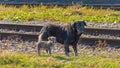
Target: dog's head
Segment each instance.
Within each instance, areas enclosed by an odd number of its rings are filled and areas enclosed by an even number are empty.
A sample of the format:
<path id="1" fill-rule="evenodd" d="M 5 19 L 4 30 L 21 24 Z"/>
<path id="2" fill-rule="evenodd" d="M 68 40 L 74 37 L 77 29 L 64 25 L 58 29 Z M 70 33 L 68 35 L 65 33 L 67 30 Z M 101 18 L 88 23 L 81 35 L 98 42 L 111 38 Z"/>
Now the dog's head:
<path id="1" fill-rule="evenodd" d="M 75 22 L 74 22 L 73 26 L 74 28 L 77 32 L 77 34 L 82 34 L 83 33 L 85 29 L 86 23 L 85 21 L 77 21 Z"/>

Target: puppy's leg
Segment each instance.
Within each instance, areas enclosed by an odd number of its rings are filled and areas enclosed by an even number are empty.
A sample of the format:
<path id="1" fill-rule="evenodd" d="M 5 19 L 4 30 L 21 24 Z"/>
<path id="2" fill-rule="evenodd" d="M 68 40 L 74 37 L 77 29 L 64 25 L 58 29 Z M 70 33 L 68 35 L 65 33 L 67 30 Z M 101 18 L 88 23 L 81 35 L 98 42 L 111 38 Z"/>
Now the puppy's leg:
<path id="1" fill-rule="evenodd" d="M 37 49 L 37 53 L 39 57 L 41 52 L 40 50 L 40 47 L 38 45 Z"/>
<path id="2" fill-rule="evenodd" d="M 51 56 L 51 49 L 49 47 L 48 51 L 48 55 Z"/>
<path id="3" fill-rule="evenodd" d="M 48 49 L 46 49 L 46 53 L 48 54 Z"/>

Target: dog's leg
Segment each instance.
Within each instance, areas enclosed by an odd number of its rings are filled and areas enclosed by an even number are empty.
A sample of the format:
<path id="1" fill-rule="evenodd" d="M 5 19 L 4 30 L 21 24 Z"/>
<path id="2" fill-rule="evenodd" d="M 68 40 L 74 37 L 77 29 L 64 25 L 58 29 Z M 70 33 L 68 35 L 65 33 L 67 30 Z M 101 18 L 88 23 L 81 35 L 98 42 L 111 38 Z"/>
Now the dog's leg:
<path id="1" fill-rule="evenodd" d="M 72 46 L 74 51 L 74 55 L 77 56 L 78 56 L 77 45 L 78 45 L 79 37 L 74 38 L 77 40 L 72 44 Z"/>
<path id="2" fill-rule="evenodd" d="M 66 42 L 64 43 L 65 53 L 68 57 L 69 55 L 69 47 L 68 42 Z"/>
<path id="3" fill-rule="evenodd" d="M 74 52 L 75 56 L 78 56 L 77 47 L 77 45 L 73 45 Z"/>
<path id="4" fill-rule="evenodd" d="M 65 45 L 65 53 L 68 57 L 69 55 L 69 45 Z"/>
<path id="5" fill-rule="evenodd" d="M 77 47 L 77 45 L 74 45 L 73 47 L 75 55 L 76 56 L 78 56 Z"/>

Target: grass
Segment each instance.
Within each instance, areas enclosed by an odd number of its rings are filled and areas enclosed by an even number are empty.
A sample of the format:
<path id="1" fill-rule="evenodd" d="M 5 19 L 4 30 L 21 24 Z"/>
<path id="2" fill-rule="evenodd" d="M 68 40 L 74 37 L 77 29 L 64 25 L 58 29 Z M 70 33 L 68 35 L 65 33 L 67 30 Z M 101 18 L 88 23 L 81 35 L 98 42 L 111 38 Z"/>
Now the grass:
<path id="1" fill-rule="evenodd" d="M 41 21 L 48 20 L 53 21 L 68 22 L 72 22 L 78 20 L 85 20 L 91 22 L 120 22 L 120 11 L 117 11 L 108 9 L 104 9 L 100 8 L 101 9 L 96 9 L 92 7 L 82 7 L 79 5 L 64 7 L 66 8 L 56 6 L 52 6 L 52 7 L 40 5 L 41 6 L 32 6 L 28 7 L 27 5 L 24 5 L 18 8 L 19 7 L 11 6 L 6 6 L 8 7 L 1 5 L 0 6 L 0 20 L 5 20 L 20 21 Z"/>
<path id="2" fill-rule="evenodd" d="M 120 68 L 120 58 L 118 54 L 119 52 L 116 54 L 115 50 L 114 52 L 113 50 L 111 55 L 110 53 L 112 52 L 108 53 L 107 51 L 102 50 L 98 52 L 99 51 L 94 51 L 97 52 L 93 55 L 92 53 L 94 53 L 89 50 L 81 50 L 80 54 L 81 53 L 79 56 L 72 56 L 72 55 L 69 57 L 67 57 L 63 54 L 52 54 L 52 56 L 47 56 L 47 54 L 42 54 L 42 56 L 38 57 L 35 53 L 29 54 L 28 53 L 14 52 L 2 51 L 0 55 L 0 68 Z M 82 53 L 83 52 L 85 53 Z"/>
<path id="3" fill-rule="evenodd" d="M 103 50 L 99 51 L 91 52 L 91 50 L 82 50 L 82 49 L 78 52 L 80 52 L 79 56 L 73 56 L 67 57 L 63 54 L 53 54 L 50 57 L 45 54 L 44 54 L 40 57 L 33 53 L 32 54 L 17 52 L 12 52 L 4 51 L 0 52 L 0 68 L 120 68 L 120 57 L 119 52 L 113 51 L 109 52 L 105 50 L 105 51 Z M 91 7 L 82 7 L 78 5 L 76 6 L 69 6 L 65 8 L 60 7 L 56 6 L 51 7 L 43 6 L 33 6 L 29 7 L 25 5 L 18 8 L 12 6 L 8 6 L 6 7 L 2 5 L 0 5 L 0 20 L 4 20 L 21 21 L 41 21 L 48 20 L 53 21 L 68 22 L 72 22 L 76 20 L 84 20 L 94 22 L 120 22 L 120 11 L 116 11 L 108 9 L 95 9 Z"/>

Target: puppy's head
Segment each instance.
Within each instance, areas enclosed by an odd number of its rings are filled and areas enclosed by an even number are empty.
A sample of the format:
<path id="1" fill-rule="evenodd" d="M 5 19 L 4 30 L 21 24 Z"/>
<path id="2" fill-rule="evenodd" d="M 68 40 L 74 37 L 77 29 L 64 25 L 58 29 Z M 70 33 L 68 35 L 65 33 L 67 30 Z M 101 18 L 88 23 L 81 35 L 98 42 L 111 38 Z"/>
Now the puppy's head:
<path id="1" fill-rule="evenodd" d="M 51 36 L 47 38 L 49 39 L 48 40 L 52 42 L 53 43 L 57 42 L 56 41 L 56 37 L 52 36 Z"/>

